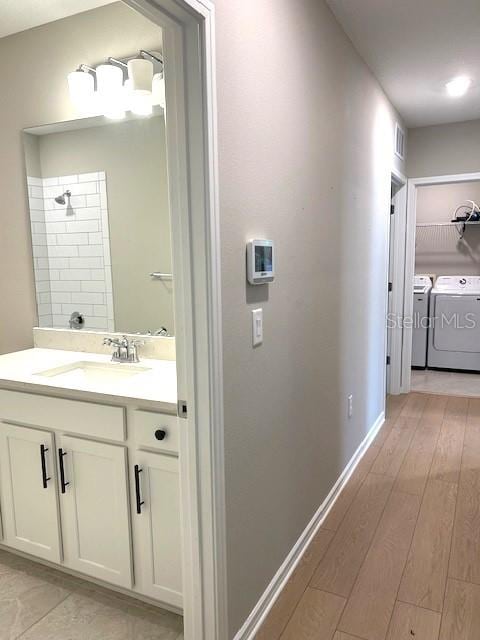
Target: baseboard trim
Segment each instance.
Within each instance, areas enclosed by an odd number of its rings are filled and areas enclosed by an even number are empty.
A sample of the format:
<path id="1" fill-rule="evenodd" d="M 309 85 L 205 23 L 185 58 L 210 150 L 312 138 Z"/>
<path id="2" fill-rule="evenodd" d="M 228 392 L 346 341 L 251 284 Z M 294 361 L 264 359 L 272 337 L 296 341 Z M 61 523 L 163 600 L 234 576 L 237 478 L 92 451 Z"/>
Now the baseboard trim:
<path id="1" fill-rule="evenodd" d="M 254 640 L 255 636 L 300 560 L 302 556 L 328 514 L 348 480 L 376 435 L 385 422 L 385 414 L 383 411 L 378 417 L 348 463 L 325 499 L 289 553 L 243 625 L 235 636 L 233 640 Z"/>

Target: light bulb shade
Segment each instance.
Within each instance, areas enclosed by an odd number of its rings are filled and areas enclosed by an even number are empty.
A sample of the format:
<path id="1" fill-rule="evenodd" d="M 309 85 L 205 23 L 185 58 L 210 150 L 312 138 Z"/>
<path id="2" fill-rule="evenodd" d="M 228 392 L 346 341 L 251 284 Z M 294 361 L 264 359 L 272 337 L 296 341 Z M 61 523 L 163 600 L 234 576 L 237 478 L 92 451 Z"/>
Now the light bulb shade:
<path id="1" fill-rule="evenodd" d="M 133 59 L 128 62 L 128 76 L 131 83 L 131 87 L 132 91 L 152 91 L 153 69 L 153 64 L 151 61 L 143 59 Z"/>
<path id="2" fill-rule="evenodd" d="M 89 72 L 79 71 L 74 71 L 67 75 L 70 97 L 72 102 L 77 109 L 81 112 L 91 112 L 94 93 L 94 78 Z"/>
<path id="3" fill-rule="evenodd" d="M 132 113 L 142 116 L 147 116 L 152 114 L 153 110 L 152 93 L 149 91 L 138 91 L 138 90 L 131 93 L 129 100 L 130 106 Z"/>
<path id="4" fill-rule="evenodd" d="M 116 120 L 123 119 L 126 114 L 126 107 L 124 95 L 113 94 L 108 96 L 99 96 L 99 109 L 105 117 Z"/>
<path id="5" fill-rule="evenodd" d="M 125 115 L 125 91 L 123 85 L 123 73 L 120 68 L 109 64 L 103 64 L 96 67 L 97 83 L 97 91 L 101 110 L 106 117 L 112 119 L 122 119 Z"/>
<path id="6" fill-rule="evenodd" d="M 162 73 L 156 73 L 153 78 L 152 85 L 153 104 L 158 105 L 165 109 L 165 103 L 166 105 L 165 96 L 165 86 L 164 77 Z"/>
<path id="7" fill-rule="evenodd" d="M 104 95 L 121 92 L 123 87 L 123 73 L 121 69 L 110 64 L 103 64 L 96 67 L 97 85 L 98 94 Z"/>

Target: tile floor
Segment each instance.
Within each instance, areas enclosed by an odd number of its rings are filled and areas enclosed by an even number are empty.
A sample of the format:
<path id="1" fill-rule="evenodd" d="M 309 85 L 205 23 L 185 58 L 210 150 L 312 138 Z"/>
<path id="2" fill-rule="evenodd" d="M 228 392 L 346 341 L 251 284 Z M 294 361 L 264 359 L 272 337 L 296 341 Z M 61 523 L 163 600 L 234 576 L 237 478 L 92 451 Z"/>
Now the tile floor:
<path id="1" fill-rule="evenodd" d="M 355 470 L 256 636 L 256 640 L 480 640 L 480 399 L 412 393 L 389 398 L 386 422 Z"/>
<path id="2" fill-rule="evenodd" d="M 476 373 L 457 372 L 430 370 L 412 370 L 411 387 L 412 391 L 420 392 L 446 394 L 458 395 L 472 397 L 480 397 L 480 374 Z"/>
<path id="3" fill-rule="evenodd" d="M 182 618 L 176 615 L 114 593 L 0 550 L 0 640 L 92 640 L 183 640 Z"/>

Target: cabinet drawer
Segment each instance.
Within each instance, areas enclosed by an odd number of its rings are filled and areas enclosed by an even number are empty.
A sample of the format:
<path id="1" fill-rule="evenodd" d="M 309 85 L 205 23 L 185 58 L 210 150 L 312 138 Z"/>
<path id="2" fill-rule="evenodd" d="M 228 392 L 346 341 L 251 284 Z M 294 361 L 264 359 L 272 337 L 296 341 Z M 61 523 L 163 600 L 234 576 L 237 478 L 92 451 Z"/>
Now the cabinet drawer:
<path id="1" fill-rule="evenodd" d="M 179 417 L 140 410 L 135 410 L 132 415 L 133 439 L 139 447 L 143 447 L 170 452 L 178 453 L 179 449 Z"/>
<path id="2" fill-rule="evenodd" d="M 86 402 L 4 390 L 0 390 L 0 421 L 8 421 L 70 433 L 117 441 L 125 441 L 126 436 L 125 423 L 125 412 L 124 408 Z"/>

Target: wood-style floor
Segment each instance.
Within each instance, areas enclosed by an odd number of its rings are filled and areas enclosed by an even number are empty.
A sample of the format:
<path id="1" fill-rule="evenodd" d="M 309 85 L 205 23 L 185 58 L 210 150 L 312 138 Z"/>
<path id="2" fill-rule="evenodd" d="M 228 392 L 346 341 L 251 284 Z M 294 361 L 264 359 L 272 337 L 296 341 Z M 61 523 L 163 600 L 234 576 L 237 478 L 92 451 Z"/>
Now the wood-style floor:
<path id="1" fill-rule="evenodd" d="M 257 635 L 255 640 L 480 640 L 480 398 L 475 399 L 411 393 L 407 396 L 389 397 L 386 423 L 360 462 Z"/>

